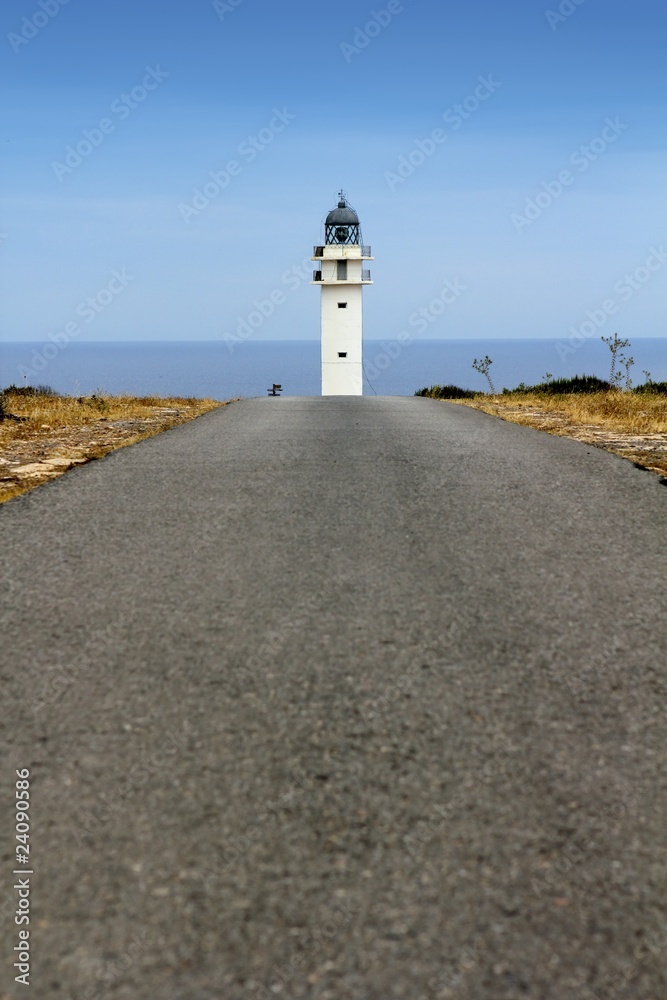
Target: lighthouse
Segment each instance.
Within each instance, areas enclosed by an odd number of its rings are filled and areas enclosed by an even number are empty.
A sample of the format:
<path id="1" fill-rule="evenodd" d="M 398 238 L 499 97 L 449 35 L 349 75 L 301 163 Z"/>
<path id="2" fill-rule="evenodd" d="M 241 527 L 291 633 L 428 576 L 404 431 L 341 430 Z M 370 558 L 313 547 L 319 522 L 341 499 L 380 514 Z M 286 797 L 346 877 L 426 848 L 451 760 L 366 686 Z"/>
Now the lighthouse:
<path id="1" fill-rule="evenodd" d="M 315 246 L 313 259 L 320 266 L 313 274 L 313 284 L 321 285 L 321 347 L 322 395 L 363 395 L 362 342 L 362 286 L 372 284 L 370 270 L 364 269 L 364 262 L 372 259 L 370 246 L 364 246 L 358 216 L 341 190 L 337 207 L 330 211 L 325 220 L 324 245 Z"/>

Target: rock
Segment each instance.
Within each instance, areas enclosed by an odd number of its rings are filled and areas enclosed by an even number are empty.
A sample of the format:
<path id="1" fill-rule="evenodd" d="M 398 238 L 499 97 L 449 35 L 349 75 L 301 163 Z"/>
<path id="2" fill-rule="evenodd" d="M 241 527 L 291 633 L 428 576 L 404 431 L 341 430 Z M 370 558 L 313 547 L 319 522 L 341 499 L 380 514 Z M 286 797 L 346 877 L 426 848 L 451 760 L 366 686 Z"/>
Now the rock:
<path id="1" fill-rule="evenodd" d="M 67 470 L 75 465 L 87 464 L 88 459 L 83 457 L 55 457 L 44 459 L 35 463 L 31 463 L 11 469 L 13 476 L 37 476 L 42 475 L 47 476 L 56 474 Z"/>
<path id="2" fill-rule="evenodd" d="M 49 466 L 55 469 L 63 468 L 64 469 L 71 467 L 72 464 L 80 462 L 82 460 L 59 457 L 55 457 L 42 460 L 42 464 Z"/>
<path id="3" fill-rule="evenodd" d="M 33 463 L 17 467 L 13 470 L 13 475 L 25 476 L 53 475 L 57 470 L 43 462 Z"/>

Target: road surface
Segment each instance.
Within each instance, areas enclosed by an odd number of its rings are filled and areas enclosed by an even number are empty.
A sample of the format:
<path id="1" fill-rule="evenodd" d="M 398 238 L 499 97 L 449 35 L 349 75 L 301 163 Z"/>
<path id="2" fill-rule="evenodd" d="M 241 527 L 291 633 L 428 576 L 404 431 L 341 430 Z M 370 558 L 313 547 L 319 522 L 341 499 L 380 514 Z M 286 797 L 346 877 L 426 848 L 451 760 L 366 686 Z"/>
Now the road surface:
<path id="1" fill-rule="evenodd" d="M 68 474 L 0 508 L 2 636 L 3 883 L 0 908 L 4 946 L 0 996 L 85 1000 L 393 1000 L 664 1000 L 667 995 L 667 745 L 665 719 L 667 664 L 667 490 L 657 477 L 603 451 L 497 420 L 471 409 L 421 398 L 283 398 L 242 401 Z M 30 771 L 30 925 L 30 988 L 14 981 L 18 899 L 14 834 L 15 770 Z"/>

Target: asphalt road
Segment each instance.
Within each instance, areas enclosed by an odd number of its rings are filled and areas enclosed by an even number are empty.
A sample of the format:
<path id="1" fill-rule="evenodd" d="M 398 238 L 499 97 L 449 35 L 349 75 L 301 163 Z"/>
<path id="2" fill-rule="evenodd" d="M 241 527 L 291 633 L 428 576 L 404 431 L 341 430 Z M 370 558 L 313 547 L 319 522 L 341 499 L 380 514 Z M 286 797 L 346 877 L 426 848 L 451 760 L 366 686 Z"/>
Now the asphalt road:
<path id="1" fill-rule="evenodd" d="M 242 401 L 72 472 L 0 508 L 2 635 L 2 855 L 0 996 L 85 1000 L 393 1000 L 664 1000 L 667 996 L 667 726 L 667 490 L 657 477 L 605 452 L 500 421 L 469 409 L 420 398 L 278 398 Z M 20 768 L 30 770 L 30 987 L 14 982 L 15 908 L 14 781 Z"/>

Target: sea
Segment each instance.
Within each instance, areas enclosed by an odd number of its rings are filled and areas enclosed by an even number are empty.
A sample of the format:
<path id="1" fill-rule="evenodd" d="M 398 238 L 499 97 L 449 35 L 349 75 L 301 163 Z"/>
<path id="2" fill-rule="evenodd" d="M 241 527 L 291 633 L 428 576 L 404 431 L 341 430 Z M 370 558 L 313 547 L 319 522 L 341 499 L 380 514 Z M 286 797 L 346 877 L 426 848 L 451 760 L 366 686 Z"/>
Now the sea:
<path id="1" fill-rule="evenodd" d="M 210 397 L 218 400 L 265 395 L 274 382 L 282 386 L 283 395 L 310 396 L 320 395 L 320 341 L 248 341 L 232 344 L 219 341 L 49 342 L 9 342 L 0 345 L 0 385 L 46 385 L 66 395 L 119 394 L 146 396 Z M 476 390 L 489 390 L 487 380 L 473 366 L 474 361 L 490 357 L 489 373 L 495 390 L 539 383 L 549 376 L 557 378 L 585 374 L 609 378 L 611 356 L 609 348 L 599 339 L 554 339 L 413 340 L 408 342 L 368 340 L 364 343 L 364 395 L 410 395 L 427 386 L 449 384 Z M 628 371 L 633 384 L 644 383 L 646 371 L 653 381 L 667 381 L 667 338 L 636 339 L 622 352 L 635 362 Z"/>

